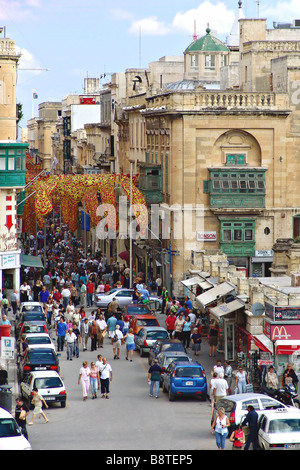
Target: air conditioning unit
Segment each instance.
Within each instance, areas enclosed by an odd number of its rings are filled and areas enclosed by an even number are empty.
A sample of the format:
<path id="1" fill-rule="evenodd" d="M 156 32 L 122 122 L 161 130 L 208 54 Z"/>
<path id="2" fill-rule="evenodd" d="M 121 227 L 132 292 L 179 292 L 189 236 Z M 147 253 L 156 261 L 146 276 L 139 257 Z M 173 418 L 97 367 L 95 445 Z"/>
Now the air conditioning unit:
<path id="1" fill-rule="evenodd" d="M 300 28 L 300 19 L 295 19 L 293 22 L 293 27 L 296 28 Z"/>

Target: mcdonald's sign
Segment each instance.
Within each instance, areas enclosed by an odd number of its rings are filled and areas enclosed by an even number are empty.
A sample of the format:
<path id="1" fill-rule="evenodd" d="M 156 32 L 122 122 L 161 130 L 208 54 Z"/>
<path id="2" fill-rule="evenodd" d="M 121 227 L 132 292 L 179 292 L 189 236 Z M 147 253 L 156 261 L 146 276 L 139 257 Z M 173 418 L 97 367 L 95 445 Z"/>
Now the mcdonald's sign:
<path id="1" fill-rule="evenodd" d="M 274 328 L 273 326 L 271 339 L 274 341 L 283 339 L 288 340 L 286 339 L 291 339 L 291 335 L 289 334 L 288 333 L 285 326 L 281 325 L 275 327 Z"/>

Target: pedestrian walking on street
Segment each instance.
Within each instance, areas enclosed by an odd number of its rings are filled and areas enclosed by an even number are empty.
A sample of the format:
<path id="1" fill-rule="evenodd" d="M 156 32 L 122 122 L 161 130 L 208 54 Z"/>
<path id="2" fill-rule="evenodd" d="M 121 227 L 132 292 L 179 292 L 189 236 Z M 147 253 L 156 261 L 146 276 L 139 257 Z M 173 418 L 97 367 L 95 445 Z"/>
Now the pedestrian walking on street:
<path id="1" fill-rule="evenodd" d="M 97 391 L 100 387 L 100 379 L 99 370 L 97 366 L 96 366 L 94 362 L 91 362 L 90 369 L 90 384 L 92 396 L 92 400 L 93 399 L 97 398 Z"/>
<path id="2" fill-rule="evenodd" d="M 211 322 L 210 328 L 208 336 L 209 344 L 209 356 L 211 357 L 215 357 L 216 348 L 218 339 L 218 328 L 215 322 Z"/>
<path id="3" fill-rule="evenodd" d="M 82 341 L 82 345 L 83 351 L 86 351 L 87 349 L 87 345 L 89 337 L 89 324 L 88 319 L 86 316 L 82 322 L 81 321 L 80 332 L 81 339 Z"/>
<path id="4" fill-rule="evenodd" d="M 102 364 L 99 369 L 100 378 L 101 390 L 102 398 L 106 398 L 107 399 L 109 398 L 110 388 L 110 383 L 112 380 L 112 370 L 111 365 L 107 362 L 107 358 L 103 357 Z"/>
<path id="5" fill-rule="evenodd" d="M 64 347 L 66 331 L 67 331 L 67 325 L 65 321 L 63 316 L 61 316 L 59 322 L 56 323 L 56 332 L 58 345 L 57 349 L 58 353 L 59 351 L 63 351 Z"/>
<path id="6" fill-rule="evenodd" d="M 28 434 L 26 426 L 26 419 L 29 413 L 29 410 L 27 406 L 23 401 L 22 397 L 16 397 L 15 418 L 17 422 L 17 423 L 21 429 L 22 433 L 25 437 L 27 440 L 28 438 Z"/>
<path id="7" fill-rule="evenodd" d="M 126 345 L 126 360 L 128 360 L 128 355 L 130 358 L 130 362 L 132 362 L 133 354 L 134 349 L 135 351 L 135 346 L 133 330 L 134 329 L 130 328 L 128 333 L 123 337 L 123 341 L 125 341 Z"/>
<path id="8" fill-rule="evenodd" d="M 46 408 L 48 408 L 48 406 L 46 402 L 42 396 L 39 393 L 37 388 L 33 388 L 32 392 L 33 396 L 31 402 L 34 406 L 32 421 L 27 424 L 29 425 L 33 425 L 35 420 L 36 416 L 40 415 L 43 416 L 46 424 L 49 421 L 42 409 L 43 403 Z"/>
<path id="9" fill-rule="evenodd" d="M 158 360 L 154 358 L 154 364 L 150 366 L 150 367 L 148 371 L 148 382 L 150 382 L 150 387 L 149 396 L 153 398 L 153 388 L 155 391 L 155 398 L 159 398 L 159 389 L 162 371 L 161 368 L 158 364 Z"/>
<path id="10" fill-rule="evenodd" d="M 70 327 L 65 337 L 65 344 L 67 348 L 67 360 L 68 360 L 72 361 L 74 353 L 75 353 L 75 348 L 77 340 L 77 337 L 73 331 L 72 327 L 71 329 Z"/>
<path id="11" fill-rule="evenodd" d="M 242 366 L 239 366 L 238 371 L 236 374 L 235 388 L 237 388 L 239 394 L 241 393 L 245 393 L 246 391 L 246 386 L 249 382 L 247 373 L 243 370 Z"/>
<path id="12" fill-rule="evenodd" d="M 120 328 L 120 325 L 117 324 L 116 326 L 115 335 L 113 339 L 113 347 L 114 359 L 119 359 L 120 353 L 121 344 L 123 338 L 123 334 Z"/>
<path id="13" fill-rule="evenodd" d="M 226 439 L 228 435 L 228 429 L 230 425 L 229 418 L 226 416 L 225 411 L 223 407 L 221 407 L 217 410 L 217 414 L 215 418 L 211 427 L 211 433 L 215 432 L 216 440 L 216 444 L 219 450 L 223 450 L 225 449 L 225 445 Z"/>
<path id="14" fill-rule="evenodd" d="M 232 367 L 228 361 L 225 361 L 225 364 L 224 377 L 226 380 L 228 384 L 228 394 L 230 394 L 232 393 L 232 389 L 233 371 Z"/>
<path id="15" fill-rule="evenodd" d="M 83 397 L 83 401 L 86 401 L 88 394 L 90 386 L 90 369 L 88 366 L 88 362 L 84 361 L 81 368 L 80 369 L 78 380 L 78 384 L 80 384 L 81 382 Z"/>
<path id="16" fill-rule="evenodd" d="M 193 334 L 191 335 L 192 349 L 194 351 L 194 355 L 197 356 L 199 355 L 199 351 L 201 350 L 202 336 L 198 331 L 198 328 L 194 328 L 193 330 Z"/>

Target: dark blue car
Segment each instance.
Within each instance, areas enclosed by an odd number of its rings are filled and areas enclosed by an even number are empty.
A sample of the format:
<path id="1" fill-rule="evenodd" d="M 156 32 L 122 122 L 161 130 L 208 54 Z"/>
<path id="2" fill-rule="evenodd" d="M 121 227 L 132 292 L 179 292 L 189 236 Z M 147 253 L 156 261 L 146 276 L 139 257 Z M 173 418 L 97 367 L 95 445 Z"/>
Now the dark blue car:
<path id="1" fill-rule="evenodd" d="M 204 402 L 207 398 L 207 383 L 204 368 L 197 362 L 172 362 L 168 367 L 163 375 L 163 392 L 168 393 L 170 402 L 176 398 L 183 396 L 193 396 L 201 398 Z"/>

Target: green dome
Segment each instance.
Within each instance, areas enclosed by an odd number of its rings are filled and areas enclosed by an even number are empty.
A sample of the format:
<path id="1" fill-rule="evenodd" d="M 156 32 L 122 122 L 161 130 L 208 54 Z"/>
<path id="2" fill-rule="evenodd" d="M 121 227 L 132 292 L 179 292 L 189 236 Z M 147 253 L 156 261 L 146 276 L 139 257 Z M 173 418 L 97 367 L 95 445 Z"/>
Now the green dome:
<path id="1" fill-rule="evenodd" d="M 208 27 L 206 31 L 207 34 L 204 36 L 192 42 L 185 51 L 186 52 L 208 52 L 229 51 L 229 50 L 225 44 L 223 43 L 218 39 L 210 34 L 210 30 Z"/>

